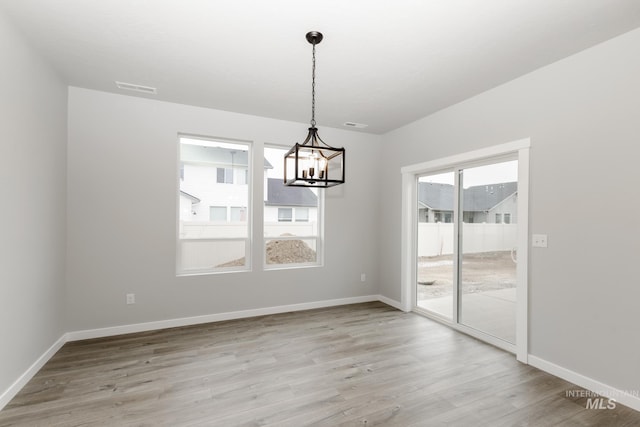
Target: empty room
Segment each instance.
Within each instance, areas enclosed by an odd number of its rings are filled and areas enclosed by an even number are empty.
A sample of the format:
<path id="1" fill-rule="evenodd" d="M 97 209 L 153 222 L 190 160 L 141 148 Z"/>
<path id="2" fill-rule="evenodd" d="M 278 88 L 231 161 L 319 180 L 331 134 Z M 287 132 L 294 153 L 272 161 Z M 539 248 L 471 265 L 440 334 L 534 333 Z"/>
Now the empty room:
<path id="1" fill-rule="evenodd" d="M 0 0 L 0 157 L 3 233 L 0 245 L 0 426 L 640 426 L 639 273 L 635 268 L 640 252 L 640 206 L 635 200 L 640 179 L 640 1 L 634 0 L 341 1 L 245 0 Z"/>

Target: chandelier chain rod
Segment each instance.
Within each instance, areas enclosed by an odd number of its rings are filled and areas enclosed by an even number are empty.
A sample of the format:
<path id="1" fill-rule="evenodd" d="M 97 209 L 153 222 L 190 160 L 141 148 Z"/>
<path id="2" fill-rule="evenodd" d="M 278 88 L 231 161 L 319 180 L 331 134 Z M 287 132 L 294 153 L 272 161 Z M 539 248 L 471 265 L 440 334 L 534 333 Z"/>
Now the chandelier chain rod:
<path id="1" fill-rule="evenodd" d="M 315 117 L 315 82 L 316 60 L 315 54 L 316 50 L 316 44 L 315 41 L 312 45 L 312 101 L 312 115 L 310 124 L 314 128 L 316 124 Z"/>

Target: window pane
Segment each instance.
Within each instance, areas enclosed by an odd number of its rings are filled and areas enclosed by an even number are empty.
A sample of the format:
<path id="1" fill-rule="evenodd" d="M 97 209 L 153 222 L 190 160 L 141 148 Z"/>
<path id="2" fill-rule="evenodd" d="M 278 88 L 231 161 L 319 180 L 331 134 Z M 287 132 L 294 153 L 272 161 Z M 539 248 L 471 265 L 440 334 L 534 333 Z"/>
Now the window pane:
<path id="1" fill-rule="evenodd" d="M 216 177 L 216 182 L 219 183 L 227 183 L 232 184 L 234 181 L 233 177 L 234 175 L 234 169 L 232 168 L 217 168 Z M 246 184 L 246 179 L 245 182 L 239 183 L 242 184 Z"/>
<path id="2" fill-rule="evenodd" d="M 244 207 L 231 207 L 231 221 L 234 222 L 243 221 L 247 221 L 246 208 Z"/>
<path id="3" fill-rule="evenodd" d="M 248 176 L 249 144 L 180 137 L 180 163 L 184 179 L 179 180 L 180 203 L 179 228 L 179 243 L 178 272 L 225 269 L 233 267 L 241 270 L 249 263 L 236 261 L 245 257 L 249 245 L 248 224 L 249 188 L 248 179 L 234 183 L 234 176 Z M 207 240 L 197 244 L 192 239 Z M 236 264 L 220 266 L 232 261 Z M 240 239 L 236 241 L 221 240 L 220 239 L 231 239 Z M 214 251 L 223 251 L 217 256 Z M 190 239 L 183 243 L 182 239 Z"/>
<path id="4" fill-rule="evenodd" d="M 265 183 L 264 208 L 265 265 L 270 266 L 318 263 L 322 261 L 321 251 L 322 243 L 319 236 L 322 217 L 320 198 L 323 191 L 315 188 L 285 186 L 283 182 L 284 156 L 289 149 L 267 146 L 265 150 L 265 157 L 264 162 L 266 177 Z"/>
<path id="5" fill-rule="evenodd" d="M 298 222 L 305 222 L 309 221 L 309 209 L 307 208 L 296 208 L 295 211 L 295 221 Z"/>
<path id="6" fill-rule="evenodd" d="M 233 169 L 229 168 L 225 168 L 224 172 L 225 174 L 225 181 L 223 182 L 231 184 L 234 182 L 233 179 L 234 172 Z"/>
<path id="7" fill-rule="evenodd" d="M 211 206 L 210 209 L 209 221 L 219 221 L 226 222 L 227 220 L 227 208 L 225 207 L 215 206 Z"/>
<path id="8" fill-rule="evenodd" d="M 291 222 L 292 220 L 292 209 L 290 208 L 278 208 L 278 221 L 281 222 Z"/>

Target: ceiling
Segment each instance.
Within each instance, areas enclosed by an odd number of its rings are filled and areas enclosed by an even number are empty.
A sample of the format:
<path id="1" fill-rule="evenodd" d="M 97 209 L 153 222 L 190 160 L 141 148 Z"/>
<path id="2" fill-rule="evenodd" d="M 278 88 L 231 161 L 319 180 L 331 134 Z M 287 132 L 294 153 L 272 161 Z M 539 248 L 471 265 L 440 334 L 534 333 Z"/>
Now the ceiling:
<path id="1" fill-rule="evenodd" d="M 345 121 L 367 124 L 366 132 L 384 133 L 584 49 L 640 26 L 640 0 L 326 0 L 314 2 L 291 0 L 0 0 L 0 8 L 70 85 L 130 95 L 137 93 L 116 88 L 114 80 L 158 88 L 157 95 L 138 95 L 162 100 L 300 122 L 310 121 L 311 85 L 311 46 L 304 37 L 309 30 L 320 30 L 325 36 L 317 51 L 316 118 L 319 126 L 343 127 Z"/>

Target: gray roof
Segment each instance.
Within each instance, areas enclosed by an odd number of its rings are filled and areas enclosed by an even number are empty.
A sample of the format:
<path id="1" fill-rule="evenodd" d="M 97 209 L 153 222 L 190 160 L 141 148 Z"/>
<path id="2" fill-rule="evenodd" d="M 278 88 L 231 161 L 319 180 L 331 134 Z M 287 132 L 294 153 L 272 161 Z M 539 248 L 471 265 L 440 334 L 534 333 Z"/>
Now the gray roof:
<path id="1" fill-rule="evenodd" d="M 285 186 L 282 179 L 273 178 L 269 178 L 268 183 L 267 194 L 268 198 L 265 203 L 266 205 L 275 206 L 292 206 L 313 207 L 317 207 L 317 196 L 312 192 L 310 188 Z"/>
<path id="2" fill-rule="evenodd" d="M 507 182 L 488 185 L 475 186 L 464 189 L 463 200 L 464 210 L 477 212 L 488 211 L 503 201 L 510 196 L 517 192 L 517 182 Z M 453 211 L 454 186 L 447 184 L 418 182 L 418 200 L 421 204 L 434 210 L 447 211 Z"/>

